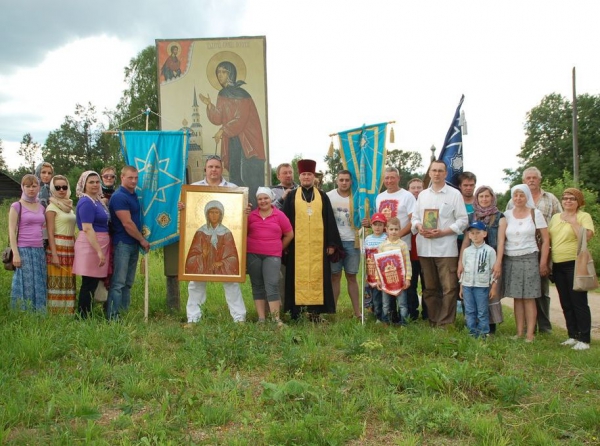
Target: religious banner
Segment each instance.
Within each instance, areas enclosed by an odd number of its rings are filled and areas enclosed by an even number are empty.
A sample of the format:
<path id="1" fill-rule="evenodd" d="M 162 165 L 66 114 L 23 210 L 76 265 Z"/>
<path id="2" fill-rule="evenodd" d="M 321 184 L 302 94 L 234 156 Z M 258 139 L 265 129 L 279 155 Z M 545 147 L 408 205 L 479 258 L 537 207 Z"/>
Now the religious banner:
<path id="1" fill-rule="evenodd" d="M 364 251 L 365 251 L 366 275 L 366 280 L 369 286 L 373 287 L 377 287 L 377 273 L 375 264 L 375 260 L 373 256 L 378 252 L 378 248 L 365 248 Z"/>
<path id="2" fill-rule="evenodd" d="M 380 123 L 338 133 L 340 142 L 340 151 L 344 168 L 351 172 L 352 178 L 352 221 L 355 228 L 361 228 L 364 217 L 370 217 L 371 209 L 375 207 L 375 203 L 381 184 L 382 175 L 385 168 L 386 147 L 385 147 L 387 123 Z"/>
<path id="3" fill-rule="evenodd" d="M 405 282 L 405 266 L 401 250 L 392 250 L 375 254 L 374 255 L 376 270 L 381 283 L 381 289 L 388 294 L 395 296 L 401 295 Z"/>
<path id="4" fill-rule="evenodd" d="M 266 67 L 266 37 L 253 37 L 156 40 L 158 67 L 160 122 L 161 130 L 187 130 L 190 134 L 188 165 L 190 183 L 204 179 L 204 166 L 209 155 L 218 155 L 223 161 L 224 177 L 238 186 L 249 188 L 249 200 L 255 204 L 255 193 L 258 187 L 269 184 L 267 98 Z"/>
<path id="5" fill-rule="evenodd" d="M 464 99 L 464 95 L 462 95 L 451 124 L 446 135 L 438 160 L 443 161 L 447 168 L 446 183 L 458 189 L 458 177 L 463 171 L 463 154 L 462 139 L 464 120 L 464 116 L 461 117 L 461 109 Z"/>
<path id="6" fill-rule="evenodd" d="M 179 241 L 179 228 L 177 204 L 185 175 L 188 138 L 187 132 L 177 131 L 172 132 L 150 131 L 146 132 L 136 131 L 119 132 L 121 149 L 126 164 L 136 167 L 139 173 L 138 183 L 136 190 L 140 202 L 142 213 L 142 233 L 150 244 L 151 250 Z"/>

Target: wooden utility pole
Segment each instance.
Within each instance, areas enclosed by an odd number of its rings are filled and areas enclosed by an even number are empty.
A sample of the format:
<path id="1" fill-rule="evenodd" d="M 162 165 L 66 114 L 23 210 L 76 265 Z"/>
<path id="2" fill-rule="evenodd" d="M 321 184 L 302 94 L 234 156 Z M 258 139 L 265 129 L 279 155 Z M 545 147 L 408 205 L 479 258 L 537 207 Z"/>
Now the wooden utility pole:
<path id="1" fill-rule="evenodd" d="M 577 106 L 576 83 L 576 69 L 577 68 L 573 67 L 572 74 L 572 92 L 573 96 L 572 117 L 573 160 L 573 176 L 574 186 L 577 187 L 579 186 L 579 160 L 578 137 L 578 111 Z"/>

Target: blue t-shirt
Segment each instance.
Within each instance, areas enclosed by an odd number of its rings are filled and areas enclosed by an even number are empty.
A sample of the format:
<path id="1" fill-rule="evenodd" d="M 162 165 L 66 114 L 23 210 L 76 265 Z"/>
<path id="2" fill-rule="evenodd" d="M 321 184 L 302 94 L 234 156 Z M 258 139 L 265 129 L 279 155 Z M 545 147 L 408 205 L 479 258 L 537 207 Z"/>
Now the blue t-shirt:
<path id="1" fill-rule="evenodd" d="M 141 208 L 139 203 L 137 194 L 135 192 L 131 193 L 121 185 L 111 197 L 109 203 L 109 207 L 113 232 L 112 235 L 112 242 L 115 246 L 120 242 L 127 244 L 138 244 L 137 240 L 129 235 L 115 212 L 125 210 L 130 212 L 132 220 L 140 232 L 142 228 L 141 221 Z"/>
<path id="2" fill-rule="evenodd" d="M 84 195 L 78 202 L 76 209 L 76 221 L 78 229 L 82 231 L 82 223 L 91 223 L 95 232 L 108 232 L 108 213 L 100 201 L 96 202 Z"/>

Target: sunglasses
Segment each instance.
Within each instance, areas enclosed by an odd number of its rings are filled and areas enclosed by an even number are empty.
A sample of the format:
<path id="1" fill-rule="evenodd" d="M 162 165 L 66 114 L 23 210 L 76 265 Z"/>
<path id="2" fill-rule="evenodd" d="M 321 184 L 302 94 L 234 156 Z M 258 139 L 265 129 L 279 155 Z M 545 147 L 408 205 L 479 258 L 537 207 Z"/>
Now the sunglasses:
<path id="1" fill-rule="evenodd" d="M 65 185 L 63 186 L 55 186 L 55 189 L 58 191 L 67 191 L 69 187 L 70 186 Z"/>
<path id="2" fill-rule="evenodd" d="M 115 175 L 102 175 L 102 178 L 107 179 L 113 179 L 117 176 Z"/>
<path id="3" fill-rule="evenodd" d="M 221 157 L 217 155 L 210 155 L 208 156 L 207 157 L 207 161 L 212 160 L 222 161 Z"/>

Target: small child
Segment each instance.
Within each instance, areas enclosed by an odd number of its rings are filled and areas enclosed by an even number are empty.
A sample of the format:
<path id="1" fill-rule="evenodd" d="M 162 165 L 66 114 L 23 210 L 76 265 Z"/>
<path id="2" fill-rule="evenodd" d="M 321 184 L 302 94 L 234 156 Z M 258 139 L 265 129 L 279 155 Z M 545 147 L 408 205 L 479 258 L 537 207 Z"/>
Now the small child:
<path id="1" fill-rule="evenodd" d="M 374 213 L 371 219 L 371 226 L 373 233 L 365 238 L 364 247 L 365 245 L 365 262 L 367 269 L 367 278 L 370 283 L 369 277 L 375 278 L 376 274 L 374 267 L 373 253 L 377 252 L 377 248 L 387 239 L 387 235 L 384 231 L 387 220 L 384 214 L 380 213 Z M 382 291 L 375 286 L 367 284 L 365 288 L 370 295 L 374 314 L 379 322 L 388 322 L 383 318 Z"/>
<path id="2" fill-rule="evenodd" d="M 492 270 L 496 260 L 496 251 L 484 242 L 488 232 L 486 226 L 482 221 L 473 221 L 467 229 L 471 245 L 465 249 L 462 258 L 463 271 L 460 282 L 460 295 L 463 299 L 466 324 L 470 334 L 475 337 L 486 337 L 489 333 L 489 299 L 493 298 L 496 292 L 496 281 L 493 276 Z"/>
<path id="3" fill-rule="evenodd" d="M 401 226 L 399 219 L 394 216 L 388 220 L 386 228 L 387 234 L 387 240 L 382 243 L 378 248 L 378 252 L 384 252 L 394 250 L 401 250 L 405 271 L 405 279 L 401 294 L 397 296 L 394 296 L 383 292 L 383 312 L 387 322 L 389 322 L 392 309 L 397 304 L 399 308 L 400 320 L 400 325 L 406 325 L 408 320 L 408 297 L 407 290 L 410 286 L 412 273 L 412 266 L 410 260 L 410 252 L 406 243 L 399 237 Z"/>

